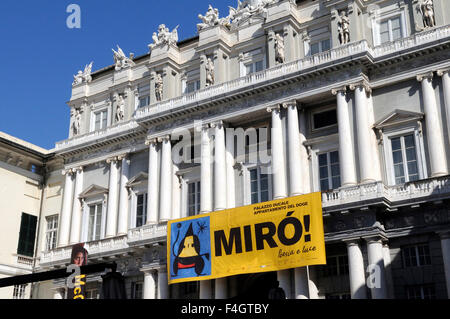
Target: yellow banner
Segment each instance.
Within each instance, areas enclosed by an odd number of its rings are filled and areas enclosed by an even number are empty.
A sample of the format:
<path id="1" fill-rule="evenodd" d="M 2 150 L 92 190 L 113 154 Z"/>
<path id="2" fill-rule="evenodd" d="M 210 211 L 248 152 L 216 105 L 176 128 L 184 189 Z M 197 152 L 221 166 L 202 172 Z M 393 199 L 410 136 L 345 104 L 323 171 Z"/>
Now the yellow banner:
<path id="1" fill-rule="evenodd" d="M 167 251 L 168 278 L 169 284 L 214 279 L 243 274 L 275 271 L 306 266 L 326 264 L 322 210 L 321 192 L 222 211 L 168 222 Z"/>

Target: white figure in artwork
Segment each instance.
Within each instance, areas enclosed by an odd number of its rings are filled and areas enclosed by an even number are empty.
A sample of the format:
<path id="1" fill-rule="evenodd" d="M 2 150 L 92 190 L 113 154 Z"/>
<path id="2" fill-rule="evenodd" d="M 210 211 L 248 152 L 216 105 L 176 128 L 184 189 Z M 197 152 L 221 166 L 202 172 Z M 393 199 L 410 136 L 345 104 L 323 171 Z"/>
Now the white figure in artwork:
<path id="1" fill-rule="evenodd" d="M 219 12 L 217 8 L 213 8 L 210 4 L 207 12 L 204 16 L 200 14 L 199 13 L 198 18 L 203 22 L 198 24 L 197 25 L 198 31 L 200 31 L 205 28 L 217 25 L 220 21 L 219 20 Z"/>
<path id="2" fill-rule="evenodd" d="M 275 61 L 281 64 L 285 62 L 285 49 L 284 38 L 278 33 L 276 33 L 275 38 Z"/>
<path id="3" fill-rule="evenodd" d="M 350 22 L 349 18 L 346 14 L 345 11 L 341 11 L 340 16 L 340 20 L 339 18 L 338 24 L 339 40 L 341 44 L 346 44 L 350 42 L 350 28 L 349 30 Z"/>
<path id="4" fill-rule="evenodd" d="M 169 45 L 176 45 L 179 39 L 178 36 L 178 30 L 179 26 L 177 26 L 171 33 L 170 30 L 164 24 L 160 24 L 158 28 L 158 33 L 154 32 L 152 38 L 153 42 L 154 43 L 149 45 L 149 48 L 153 50 L 156 46 Z"/>
<path id="5" fill-rule="evenodd" d="M 116 122 L 119 122 L 124 120 L 125 103 L 124 98 L 122 95 L 119 95 L 118 100 L 116 111 L 116 119 L 115 117 Z"/>
<path id="6" fill-rule="evenodd" d="M 429 28 L 434 27 L 436 26 L 434 8 L 433 1 L 431 0 L 422 0 L 419 7 L 419 11 L 421 12 L 423 19 L 423 23 L 425 28 Z"/>
<path id="7" fill-rule="evenodd" d="M 74 86 L 83 83 L 90 83 L 92 80 L 92 76 L 91 76 L 93 64 L 93 62 L 89 63 L 91 64 L 85 66 L 84 71 L 79 70 L 77 74 L 77 75 L 74 76 L 74 80 L 73 84 Z"/>
<path id="8" fill-rule="evenodd" d="M 215 81 L 214 68 L 214 64 L 210 57 L 209 59 L 208 57 L 206 64 L 205 69 L 206 67 L 206 87 L 208 87 L 214 85 Z"/>
<path id="9" fill-rule="evenodd" d="M 112 50 L 114 55 L 115 71 L 119 71 L 123 69 L 134 65 L 134 64 L 133 60 L 132 62 L 133 54 L 130 54 L 130 57 L 128 58 L 123 51 L 119 46 L 117 46 L 117 50 L 116 52 L 113 48 Z"/>
<path id="10" fill-rule="evenodd" d="M 80 134 L 81 130 L 81 113 L 79 109 L 76 109 L 75 112 L 74 116 L 73 129 L 73 135 L 76 136 Z"/>
<path id="11" fill-rule="evenodd" d="M 160 73 L 157 73 L 155 81 L 155 95 L 156 99 L 158 102 L 162 101 L 163 95 L 163 81 L 162 77 Z"/>

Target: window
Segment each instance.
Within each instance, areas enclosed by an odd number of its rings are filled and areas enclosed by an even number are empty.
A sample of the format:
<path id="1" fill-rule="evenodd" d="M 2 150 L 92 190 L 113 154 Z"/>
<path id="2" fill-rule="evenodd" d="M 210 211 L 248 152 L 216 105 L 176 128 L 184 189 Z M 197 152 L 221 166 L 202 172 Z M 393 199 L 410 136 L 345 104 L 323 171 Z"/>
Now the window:
<path id="1" fill-rule="evenodd" d="M 185 93 L 189 93 L 196 92 L 194 91 L 200 90 L 200 80 L 195 80 L 186 83 L 186 88 Z"/>
<path id="2" fill-rule="evenodd" d="M 46 236 L 46 251 L 48 251 L 52 250 L 56 248 L 57 233 L 58 225 L 58 215 L 54 215 L 46 218 L 47 225 Z"/>
<path id="3" fill-rule="evenodd" d="M 140 227 L 146 224 L 147 220 L 147 207 L 148 195 L 149 194 L 145 193 L 143 194 L 137 195 L 136 217 L 136 227 Z"/>
<path id="4" fill-rule="evenodd" d="M 145 107 L 149 105 L 150 105 L 150 96 L 142 96 L 144 97 L 139 97 L 139 108 Z"/>
<path id="5" fill-rule="evenodd" d="M 266 202 L 270 200 L 269 196 L 270 192 L 269 187 L 269 175 L 263 174 L 260 167 L 252 169 L 249 170 L 250 178 L 250 192 L 251 204 Z"/>
<path id="6" fill-rule="evenodd" d="M 131 287 L 131 299 L 143 299 L 143 283 L 141 282 L 132 282 Z"/>
<path id="7" fill-rule="evenodd" d="M 22 213 L 21 223 L 19 237 L 19 241 L 18 245 L 17 254 L 29 257 L 33 257 L 34 253 L 35 239 L 36 233 L 37 217 L 28 214 Z"/>
<path id="8" fill-rule="evenodd" d="M 340 255 L 342 256 L 335 256 L 327 257 L 327 262 L 326 266 L 323 266 L 322 271 L 324 277 L 327 277 L 343 275 L 348 275 L 349 273 L 348 257 L 344 255 Z"/>
<path id="9" fill-rule="evenodd" d="M 333 152 L 326 153 L 318 155 L 319 165 L 319 174 L 321 191 L 326 191 L 339 188 L 341 185 L 340 171 L 339 154 L 338 150 Z"/>
<path id="10" fill-rule="evenodd" d="M 402 17 L 398 16 L 396 17 L 387 19 L 380 22 L 379 30 L 380 36 L 380 44 L 395 41 L 403 37 L 403 32 L 402 27 L 401 18 Z"/>
<path id="11" fill-rule="evenodd" d="M 402 184 L 406 182 L 415 181 L 419 179 L 418 163 L 417 158 L 417 154 L 415 142 L 413 134 L 405 136 L 393 138 L 392 137 L 391 141 L 393 160 L 395 179 L 395 184 Z"/>
<path id="12" fill-rule="evenodd" d="M 89 216 L 88 237 L 87 241 L 95 241 L 100 240 L 101 236 L 101 225 L 102 215 L 103 205 L 101 204 L 96 204 L 94 205 L 90 205 L 89 208 Z"/>
<path id="13" fill-rule="evenodd" d="M 329 110 L 322 112 L 315 113 L 312 115 L 313 121 L 313 129 L 319 129 L 329 127 L 335 125 L 337 125 L 337 113 L 336 109 L 331 109 L 333 110 Z"/>
<path id="14" fill-rule="evenodd" d="M 326 39 L 316 42 L 310 44 L 310 54 L 312 55 L 330 50 L 331 48 L 331 43 L 330 39 Z"/>
<path id="15" fill-rule="evenodd" d="M 92 300 L 99 299 L 99 293 L 98 289 L 89 289 L 87 290 L 86 291 L 86 299 Z"/>
<path id="16" fill-rule="evenodd" d="M 197 182 L 193 182 L 188 184 L 188 216 L 194 216 L 200 213 L 201 189 L 201 182 L 199 181 Z"/>
<path id="17" fill-rule="evenodd" d="M 104 129 L 107 127 L 107 110 L 104 110 L 94 113 L 94 130 L 96 131 Z"/>
<path id="18" fill-rule="evenodd" d="M 403 252 L 403 262 L 405 268 L 410 267 L 418 267 L 427 265 L 431 265 L 431 259 L 429 247 L 426 243 L 425 245 L 417 245 L 404 247 L 402 250 Z"/>
<path id="19" fill-rule="evenodd" d="M 150 84 L 142 84 L 138 86 L 138 90 L 139 102 L 138 107 L 141 108 L 150 105 Z"/>
<path id="20" fill-rule="evenodd" d="M 434 285 L 430 284 L 428 285 L 422 285 L 406 286 L 406 295 L 407 299 L 436 299 L 435 289 Z"/>
<path id="21" fill-rule="evenodd" d="M 258 61 L 245 64 L 246 74 L 247 75 L 254 73 L 256 73 L 261 71 L 264 69 L 263 62 L 262 60 Z"/>
<path id="22" fill-rule="evenodd" d="M 16 285 L 14 286 L 13 295 L 13 299 L 25 299 L 25 294 L 26 286 L 28 285 L 24 284 L 22 285 Z"/>

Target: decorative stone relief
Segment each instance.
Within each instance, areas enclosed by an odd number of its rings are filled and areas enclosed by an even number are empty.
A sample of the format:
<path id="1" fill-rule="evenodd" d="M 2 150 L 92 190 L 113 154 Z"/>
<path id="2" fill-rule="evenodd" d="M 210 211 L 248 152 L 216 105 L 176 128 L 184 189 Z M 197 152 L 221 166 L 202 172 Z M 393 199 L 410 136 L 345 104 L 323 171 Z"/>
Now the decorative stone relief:
<path id="1" fill-rule="evenodd" d="M 74 75 L 74 79 L 73 86 L 75 86 L 84 83 L 90 83 L 92 80 L 92 76 L 91 76 L 93 64 L 93 62 L 89 63 L 91 64 L 85 66 L 84 71 L 79 70 L 77 74 L 78 75 Z"/>
<path id="2" fill-rule="evenodd" d="M 213 8 L 210 4 L 208 10 L 204 16 L 200 14 L 199 13 L 198 18 L 203 22 L 196 25 L 199 32 L 204 29 L 210 27 L 212 27 L 217 25 L 222 21 L 220 20 L 219 19 L 219 12 L 217 8 Z"/>
<path id="3" fill-rule="evenodd" d="M 123 51 L 119 46 L 117 46 L 118 52 L 113 49 L 112 50 L 114 54 L 115 71 L 119 71 L 133 66 L 136 64 L 131 60 L 134 58 L 134 54 L 130 54 L 130 57 L 126 57 L 126 56 Z"/>
<path id="4" fill-rule="evenodd" d="M 123 121 L 125 116 L 125 112 L 124 114 L 125 108 L 125 103 L 124 96 L 122 95 L 118 95 L 118 98 L 116 112 L 115 121 L 118 122 Z"/>
<path id="5" fill-rule="evenodd" d="M 155 79 L 155 95 L 156 99 L 158 102 L 162 101 L 163 97 L 163 82 L 162 75 L 159 73 L 157 73 Z"/>
<path id="6" fill-rule="evenodd" d="M 345 11 L 341 11 L 340 16 L 338 22 L 338 28 L 339 40 L 341 45 L 346 44 L 350 42 L 350 28 L 349 30 L 350 22 L 349 18 L 347 15 Z"/>
<path id="7" fill-rule="evenodd" d="M 81 110 L 79 109 L 74 109 L 73 114 L 74 120 L 72 126 L 73 131 L 73 135 L 76 136 L 80 134 L 81 132 Z"/>
<path id="8" fill-rule="evenodd" d="M 179 26 L 177 26 L 171 33 L 170 30 L 164 24 L 160 24 L 158 28 L 158 33 L 154 32 L 152 38 L 154 42 L 148 46 L 152 51 L 155 47 L 159 46 L 170 45 L 176 46 L 178 41 L 178 30 Z"/>

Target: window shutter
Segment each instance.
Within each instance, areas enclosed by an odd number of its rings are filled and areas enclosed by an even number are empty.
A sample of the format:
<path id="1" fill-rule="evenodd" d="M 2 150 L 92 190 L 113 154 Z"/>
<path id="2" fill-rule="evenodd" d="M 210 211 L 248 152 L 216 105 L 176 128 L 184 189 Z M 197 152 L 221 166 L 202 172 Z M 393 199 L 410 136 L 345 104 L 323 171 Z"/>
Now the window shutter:
<path id="1" fill-rule="evenodd" d="M 21 224 L 19 236 L 19 240 L 17 254 L 26 256 L 33 257 L 36 231 L 37 221 L 37 217 L 28 214 L 22 213 Z"/>

